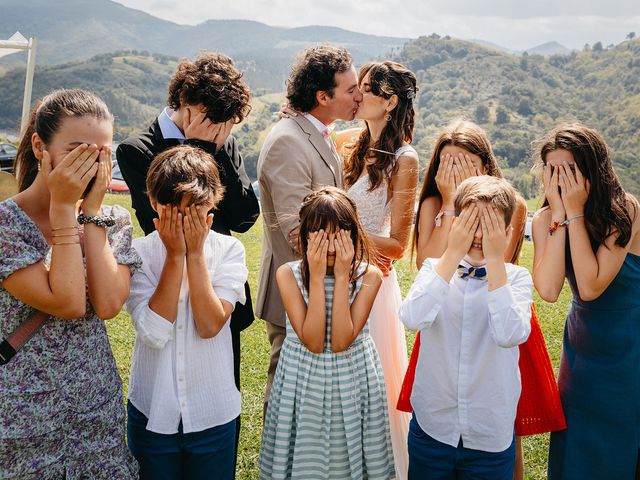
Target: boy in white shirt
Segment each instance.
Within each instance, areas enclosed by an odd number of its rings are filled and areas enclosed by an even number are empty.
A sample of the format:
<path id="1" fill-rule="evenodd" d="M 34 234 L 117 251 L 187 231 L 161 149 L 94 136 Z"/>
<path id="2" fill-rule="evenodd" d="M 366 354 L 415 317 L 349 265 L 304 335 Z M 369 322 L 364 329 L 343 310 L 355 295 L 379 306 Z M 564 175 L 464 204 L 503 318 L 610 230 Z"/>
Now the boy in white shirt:
<path id="1" fill-rule="evenodd" d="M 514 420 L 521 387 L 518 365 L 519 345 L 529 337 L 533 284 L 531 276 L 525 268 L 504 263 L 504 253 L 511 233 L 509 225 L 516 201 L 516 192 L 506 180 L 488 176 L 467 178 L 458 188 L 455 201 L 456 220 L 449 234 L 448 246 L 441 259 L 426 259 L 400 310 L 400 318 L 409 329 L 421 331 L 421 347 L 411 399 L 414 411 L 409 434 L 409 479 L 463 479 L 472 478 L 512 480 L 515 460 Z"/>
<path id="2" fill-rule="evenodd" d="M 213 216 L 210 212 L 222 198 L 224 191 L 214 159 L 204 151 L 190 146 L 178 146 L 163 152 L 154 159 L 147 174 L 147 191 L 153 207 L 160 215 L 155 221 L 156 231 L 133 242 L 143 261 L 143 266 L 132 278 L 130 295 L 127 304 L 136 332 L 128 399 L 128 445 L 139 463 L 141 479 L 232 479 L 234 474 L 236 418 L 240 415 L 240 395 L 234 381 L 233 358 L 229 319 L 236 302 L 245 303 L 244 284 L 247 278 L 244 249 L 238 239 L 211 231 Z"/>

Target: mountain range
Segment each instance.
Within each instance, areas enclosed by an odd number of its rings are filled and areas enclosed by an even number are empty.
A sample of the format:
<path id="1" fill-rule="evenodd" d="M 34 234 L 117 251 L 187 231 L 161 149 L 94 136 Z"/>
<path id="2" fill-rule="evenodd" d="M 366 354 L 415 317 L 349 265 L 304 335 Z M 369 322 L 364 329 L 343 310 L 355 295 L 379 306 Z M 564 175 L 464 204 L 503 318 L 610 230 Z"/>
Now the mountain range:
<path id="1" fill-rule="evenodd" d="M 417 74 L 420 91 L 416 99 L 417 111 L 414 143 L 424 165 L 429 160 L 433 141 L 442 127 L 457 116 L 470 117 L 486 129 L 505 174 L 527 198 L 537 196 L 537 178 L 531 171 L 532 142 L 543 132 L 562 121 L 579 120 L 600 130 L 611 146 L 616 167 L 626 189 L 638 195 L 640 190 L 640 39 L 630 39 L 614 46 L 595 45 L 579 51 L 568 51 L 554 41 L 528 50 L 527 55 L 480 41 L 465 41 L 433 34 L 412 40 L 366 35 L 330 27 L 281 28 L 248 21 L 208 21 L 196 26 L 177 25 L 106 0 L 62 0 L 58 2 L 3 0 L 3 16 L 0 25 L 0 38 L 7 38 L 16 31 L 39 37 L 38 61 L 34 83 L 34 99 L 56 88 L 77 87 L 93 90 L 103 97 L 116 116 L 116 140 L 145 127 L 166 103 L 166 86 L 180 56 L 193 56 L 202 48 L 222 50 L 235 58 L 254 92 L 254 108 L 246 122 L 235 130 L 249 173 L 253 177 L 261 140 L 273 122 L 283 96 L 267 92 L 282 92 L 294 54 L 309 44 L 330 41 L 347 46 L 354 55 L 356 65 L 381 56 L 402 62 Z M 20 116 L 25 68 L 19 54 L 0 59 L 0 130 L 16 130 Z"/>

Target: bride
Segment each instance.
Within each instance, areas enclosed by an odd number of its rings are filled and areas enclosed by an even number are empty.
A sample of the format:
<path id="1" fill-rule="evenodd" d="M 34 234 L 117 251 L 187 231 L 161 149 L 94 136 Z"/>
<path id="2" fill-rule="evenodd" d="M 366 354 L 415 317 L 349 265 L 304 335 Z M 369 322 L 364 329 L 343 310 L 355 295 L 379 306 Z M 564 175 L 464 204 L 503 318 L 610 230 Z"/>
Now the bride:
<path id="1" fill-rule="evenodd" d="M 382 363 L 387 394 L 393 451 L 398 479 L 406 479 L 408 467 L 407 438 L 410 415 L 395 409 L 407 366 L 407 351 L 404 328 L 397 315 L 402 300 L 396 273 L 391 262 L 404 256 L 409 243 L 419 168 L 418 154 L 411 145 L 414 125 L 414 100 L 417 89 L 415 75 L 402 65 L 391 61 L 367 63 L 359 70 L 359 87 L 364 97 L 355 117 L 364 120 L 364 127 L 355 141 L 353 130 L 340 133 L 337 138 L 338 152 L 345 152 L 344 183 L 350 197 L 356 202 L 358 214 L 371 242 L 380 258 L 379 264 L 385 276 L 370 315 L 369 327 Z"/>

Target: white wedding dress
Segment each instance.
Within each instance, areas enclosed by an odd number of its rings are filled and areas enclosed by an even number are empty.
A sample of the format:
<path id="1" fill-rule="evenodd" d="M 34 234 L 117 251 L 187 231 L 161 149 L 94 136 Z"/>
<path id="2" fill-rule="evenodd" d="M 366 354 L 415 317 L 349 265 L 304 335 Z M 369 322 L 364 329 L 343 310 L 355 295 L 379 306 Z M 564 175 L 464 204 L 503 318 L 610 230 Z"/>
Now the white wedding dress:
<path id="1" fill-rule="evenodd" d="M 386 388 L 392 443 L 397 479 L 402 480 L 407 479 L 408 463 L 408 455 L 407 442 L 410 414 L 395 409 L 408 363 L 407 348 L 404 327 L 397 314 L 402 300 L 395 269 L 391 268 L 388 276 L 384 277 L 370 314 L 369 321 L 370 334 L 374 341 L 382 364 Z M 348 190 L 349 197 L 355 201 L 359 218 L 367 234 L 385 237 L 389 237 L 391 222 L 391 200 L 387 201 L 388 184 L 385 178 L 374 191 L 369 191 L 369 176 L 365 173 Z M 408 151 L 416 151 L 409 145 L 402 147 L 395 152 L 395 160 Z"/>

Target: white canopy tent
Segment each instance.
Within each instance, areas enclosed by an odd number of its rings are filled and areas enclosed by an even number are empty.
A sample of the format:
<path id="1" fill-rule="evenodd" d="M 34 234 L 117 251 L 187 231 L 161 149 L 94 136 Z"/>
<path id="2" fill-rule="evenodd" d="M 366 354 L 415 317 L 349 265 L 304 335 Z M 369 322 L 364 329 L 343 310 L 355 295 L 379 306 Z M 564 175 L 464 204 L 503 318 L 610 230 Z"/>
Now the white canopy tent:
<path id="1" fill-rule="evenodd" d="M 0 57 L 27 50 L 28 54 L 22 112 L 20 132 L 27 126 L 31 102 L 33 80 L 35 65 L 35 58 L 37 41 L 35 37 L 27 39 L 17 31 L 12 37 L 7 40 L 0 40 Z"/>

